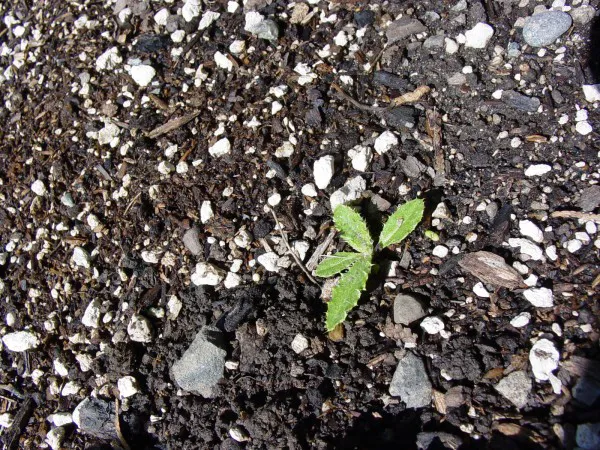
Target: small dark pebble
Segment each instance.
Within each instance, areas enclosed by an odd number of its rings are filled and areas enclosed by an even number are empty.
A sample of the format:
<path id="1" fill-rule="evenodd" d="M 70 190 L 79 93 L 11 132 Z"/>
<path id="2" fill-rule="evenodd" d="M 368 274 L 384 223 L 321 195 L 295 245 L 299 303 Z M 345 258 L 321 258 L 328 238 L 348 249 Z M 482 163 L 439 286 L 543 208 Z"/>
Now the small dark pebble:
<path id="1" fill-rule="evenodd" d="M 166 48 L 170 45 L 170 40 L 168 36 L 152 35 L 146 35 L 140 36 L 134 46 L 135 50 L 146 53 L 156 53 Z"/>
<path id="2" fill-rule="evenodd" d="M 409 86 L 409 82 L 405 79 L 395 74 L 385 71 L 379 70 L 374 72 L 373 78 L 373 82 L 376 84 L 403 91 L 408 90 Z"/>
<path id="3" fill-rule="evenodd" d="M 513 90 L 504 91 L 502 95 L 502 101 L 506 104 L 516 109 L 527 112 L 536 112 L 540 104 L 540 100 L 535 97 L 529 97 L 519 93 Z"/>
<path id="4" fill-rule="evenodd" d="M 364 10 L 354 13 L 354 19 L 358 27 L 361 28 L 371 25 L 374 22 L 375 16 L 374 12 L 370 10 Z"/>

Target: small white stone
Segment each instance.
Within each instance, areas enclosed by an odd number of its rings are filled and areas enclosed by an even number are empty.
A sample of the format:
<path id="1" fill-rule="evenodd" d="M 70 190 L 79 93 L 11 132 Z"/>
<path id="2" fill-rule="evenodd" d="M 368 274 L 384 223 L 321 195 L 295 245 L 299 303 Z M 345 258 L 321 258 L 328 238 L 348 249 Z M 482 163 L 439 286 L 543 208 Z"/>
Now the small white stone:
<path id="1" fill-rule="evenodd" d="M 9 413 L 2 413 L 4 414 L 0 414 L 0 427 L 5 428 L 10 428 L 14 420 L 13 415 Z"/>
<path id="2" fill-rule="evenodd" d="M 322 157 L 315 161 L 313 168 L 313 173 L 315 181 L 316 186 L 320 189 L 324 189 L 328 186 L 330 181 L 333 176 L 334 172 L 334 157 L 330 155 L 327 155 Z"/>
<path id="3" fill-rule="evenodd" d="M 369 147 L 358 145 L 348 151 L 348 156 L 350 157 L 352 166 L 356 170 L 365 172 L 368 168 L 373 156 L 372 151 Z"/>
<path id="4" fill-rule="evenodd" d="M 209 263 L 201 262 L 196 264 L 195 272 L 191 276 L 191 282 L 198 286 L 202 285 L 206 285 L 217 286 L 224 278 L 225 272 Z"/>
<path id="5" fill-rule="evenodd" d="M 301 334 L 299 332 L 294 338 L 291 344 L 291 347 L 294 352 L 298 354 L 302 353 L 302 352 L 308 348 L 309 348 L 309 343 L 308 339 Z"/>
<path id="6" fill-rule="evenodd" d="M 531 273 L 524 281 L 525 285 L 532 287 L 536 286 L 538 281 L 538 277 L 536 275 L 532 274 Z"/>
<path id="7" fill-rule="evenodd" d="M 231 144 L 228 138 L 223 138 L 219 140 L 209 148 L 209 154 L 215 157 L 220 157 L 230 153 L 231 149 Z"/>
<path id="8" fill-rule="evenodd" d="M 531 288 L 522 292 L 524 296 L 533 306 L 543 308 L 551 307 L 554 305 L 553 298 L 553 293 L 550 289 L 542 287 L 543 288 Z"/>
<path id="9" fill-rule="evenodd" d="M 200 220 L 202 224 L 206 224 L 207 223 L 214 217 L 214 213 L 212 207 L 211 202 L 207 200 L 206 200 L 202 202 L 200 210 Z"/>
<path id="10" fill-rule="evenodd" d="M 556 246 L 555 245 L 551 245 L 546 248 L 545 251 L 546 254 L 550 260 L 555 261 L 558 259 Z"/>
<path id="11" fill-rule="evenodd" d="M 35 193 L 38 196 L 42 196 L 46 195 L 47 191 L 45 184 L 41 180 L 37 180 L 31 184 L 31 191 Z"/>
<path id="12" fill-rule="evenodd" d="M 539 176 L 544 175 L 552 170 L 551 166 L 550 166 L 546 164 L 537 164 L 529 166 L 524 173 L 526 177 Z"/>
<path id="13" fill-rule="evenodd" d="M 591 240 L 590 239 L 589 235 L 585 232 L 576 232 L 575 234 L 575 238 L 582 242 L 585 245 L 589 244 Z"/>
<path id="14" fill-rule="evenodd" d="M 518 137 L 513 137 L 515 138 L 511 139 L 510 144 L 512 148 L 518 148 L 522 143 L 521 139 Z"/>
<path id="15" fill-rule="evenodd" d="M 167 25 L 167 21 L 169 17 L 169 12 L 167 8 L 162 8 L 154 15 L 154 19 L 157 25 L 161 26 L 165 26 Z"/>
<path id="16" fill-rule="evenodd" d="M 235 13 L 239 8 L 239 5 L 237 1 L 233 1 L 229 0 L 227 6 L 227 12 L 231 13 Z"/>
<path id="17" fill-rule="evenodd" d="M 242 281 L 242 278 L 237 274 L 232 272 L 228 272 L 225 278 L 224 283 L 224 287 L 228 289 L 230 289 L 236 287 L 240 285 Z"/>
<path id="18" fill-rule="evenodd" d="M 112 70 L 116 68 L 123 60 L 119 52 L 117 47 L 112 47 L 104 52 L 97 58 L 96 63 L 96 70 L 99 71 L 108 70 Z"/>
<path id="19" fill-rule="evenodd" d="M 362 194 L 366 189 L 366 182 L 361 176 L 357 176 L 352 178 L 345 183 L 343 187 L 335 191 L 330 197 L 330 204 L 333 212 L 337 206 L 341 204 L 345 204 L 361 198 Z"/>
<path id="20" fill-rule="evenodd" d="M 175 43 L 179 43 L 183 42 L 184 39 L 186 34 L 184 30 L 177 30 L 172 33 L 171 34 L 171 40 Z"/>
<path id="21" fill-rule="evenodd" d="M 581 241 L 577 239 L 572 239 L 568 241 L 567 241 L 565 246 L 567 250 L 571 253 L 575 253 L 581 249 L 583 245 Z"/>
<path id="22" fill-rule="evenodd" d="M 135 342 L 148 343 L 152 341 L 152 329 L 149 321 L 145 317 L 138 315 L 133 315 L 128 325 L 127 330 L 129 336 L 131 340 Z"/>
<path id="23" fill-rule="evenodd" d="M 588 120 L 588 111 L 585 109 L 580 109 L 576 112 L 575 121 L 578 122 Z"/>
<path id="24" fill-rule="evenodd" d="M 45 439 L 45 443 L 53 450 L 60 450 L 61 447 L 66 434 L 65 427 L 59 426 L 47 432 Z"/>
<path id="25" fill-rule="evenodd" d="M 435 246 L 432 252 L 433 255 L 440 258 L 444 258 L 448 255 L 449 251 L 449 250 L 446 246 L 442 245 L 438 245 L 436 246 Z"/>
<path id="26" fill-rule="evenodd" d="M 47 417 L 47 421 L 55 425 L 56 426 L 61 426 L 68 425 L 72 423 L 73 423 L 72 414 L 69 412 L 59 412 L 50 415 Z"/>
<path id="27" fill-rule="evenodd" d="M 168 175 L 169 174 L 175 170 L 175 166 L 171 163 L 167 161 L 161 161 L 157 167 L 158 172 L 164 175 Z"/>
<path id="28" fill-rule="evenodd" d="M 445 52 L 451 55 L 454 54 L 459 50 L 459 46 L 457 42 L 454 40 L 450 38 L 445 38 Z"/>
<path id="29" fill-rule="evenodd" d="M 343 47 L 347 45 L 348 43 L 348 38 L 344 30 L 341 30 L 334 38 L 334 43 L 338 46 Z"/>
<path id="30" fill-rule="evenodd" d="M 280 86 L 275 86 L 270 88 L 269 91 L 269 95 L 273 95 L 277 98 L 282 98 L 286 93 L 288 89 L 288 85 L 278 85 Z"/>
<path id="31" fill-rule="evenodd" d="M 109 145 L 112 147 L 118 146 L 120 130 L 119 127 L 112 123 L 108 122 L 103 128 L 98 131 L 98 143 L 101 145 Z"/>
<path id="32" fill-rule="evenodd" d="M 101 304 L 99 300 L 95 299 L 90 302 L 87 307 L 81 320 L 83 325 L 87 327 L 94 328 L 98 328 L 100 320 L 101 310 Z"/>
<path id="33" fill-rule="evenodd" d="M 541 229 L 535 224 L 529 220 L 520 220 L 519 225 L 520 233 L 524 236 L 529 238 L 535 242 L 539 243 L 543 242 L 544 237 Z"/>
<path id="34" fill-rule="evenodd" d="M 129 73 L 134 81 L 141 87 L 145 87 L 149 85 L 156 74 L 155 70 L 151 65 L 143 65 L 132 66 L 129 71 Z"/>
<path id="35" fill-rule="evenodd" d="M 73 251 L 72 259 L 75 265 L 86 269 L 90 269 L 91 265 L 91 256 L 86 250 L 81 247 L 75 247 Z"/>
<path id="36" fill-rule="evenodd" d="M 587 101 L 591 103 L 600 101 L 600 84 L 595 84 L 591 85 L 582 85 L 582 89 L 586 100 Z"/>
<path id="37" fill-rule="evenodd" d="M 520 328 L 525 326 L 528 325 L 531 319 L 531 314 L 527 312 L 523 312 L 513 318 L 510 322 L 511 325 L 516 328 Z"/>
<path id="38" fill-rule="evenodd" d="M 586 233 L 587 231 L 588 235 L 593 235 L 597 233 L 597 227 L 595 223 L 591 221 L 587 221 L 585 225 Z"/>
<path id="39" fill-rule="evenodd" d="M 68 381 L 64 386 L 61 391 L 61 396 L 66 397 L 73 395 L 77 395 L 82 387 L 77 382 L 73 381 Z"/>
<path id="40" fill-rule="evenodd" d="M 500 100 L 502 96 L 504 90 L 500 89 L 495 91 L 492 94 L 492 98 L 497 99 L 495 100 Z"/>
<path id="41" fill-rule="evenodd" d="M 489 298 L 490 294 L 484 286 L 482 282 L 477 282 L 473 287 L 473 292 L 479 297 L 485 298 Z"/>
<path id="42" fill-rule="evenodd" d="M 552 331 L 558 336 L 561 337 L 562 335 L 562 330 L 559 324 L 555 322 L 551 326 Z"/>
<path id="43" fill-rule="evenodd" d="M 279 158 L 283 158 L 290 157 L 294 152 L 294 146 L 291 142 L 287 141 L 277 148 L 275 152 L 275 156 Z"/>
<path id="44" fill-rule="evenodd" d="M 8 333 L 1 338 L 3 343 L 9 351 L 18 352 L 24 352 L 36 348 L 40 342 L 37 336 L 31 332 L 27 331 L 18 331 L 16 332 Z"/>
<path id="45" fill-rule="evenodd" d="M 376 152 L 380 155 L 387 153 L 388 151 L 399 143 L 398 139 L 394 133 L 390 131 L 385 131 L 379 135 L 376 139 L 374 144 L 374 148 Z"/>
<path id="46" fill-rule="evenodd" d="M 429 334 L 434 335 L 438 333 L 444 329 L 444 322 L 439 318 L 434 316 L 432 317 L 427 317 L 420 323 L 420 327 Z"/>
<path id="47" fill-rule="evenodd" d="M 466 31 L 465 34 L 466 41 L 465 42 L 465 47 L 473 48 L 477 49 L 481 49 L 485 48 L 492 37 L 494 33 L 493 28 L 489 25 L 485 23 L 480 22 L 471 29 Z"/>
<path id="48" fill-rule="evenodd" d="M 271 104 L 271 114 L 274 115 L 276 114 L 283 109 L 283 105 L 279 102 L 277 101 L 273 101 Z"/>
<path id="49" fill-rule="evenodd" d="M 219 18 L 221 14 L 213 11 L 207 11 L 205 12 L 204 12 L 199 23 L 198 29 L 203 30 L 207 28 Z"/>
<path id="50" fill-rule="evenodd" d="M 186 0 L 181 10 L 181 14 L 186 22 L 190 22 L 191 21 L 200 14 L 202 4 L 200 0 Z"/>
<path id="51" fill-rule="evenodd" d="M 168 301 L 167 306 L 167 319 L 171 320 L 175 320 L 178 316 L 181 310 L 183 305 L 176 295 L 171 295 Z"/>
<path id="52" fill-rule="evenodd" d="M 214 60 L 217 66 L 220 68 L 230 71 L 233 69 L 233 64 L 231 60 L 224 54 L 218 51 L 214 54 Z"/>
<path id="53" fill-rule="evenodd" d="M 274 192 L 267 200 L 267 202 L 270 206 L 274 207 L 280 204 L 282 198 L 280 194 L 278 192 Z"/>
<path id="54" fill-rule="evenodd" d="M 155 251 L 145 250 L 141 252 L 141 256 L 143 260 L 147 263 L 152 264 L 158 264 L 160 260 L 161 252 L 157 251 Z"/>
<path id="55" fill-rule="evenodd" d="M 559 353 L 554 344 L 554 343 L 546 339 L 541 339 L 535 343 L 530 351 L 529 358 L 533 374 L 537 380 L 542 381 L 549 380 L 552 371 L 553 371 L 558 367 L 559 357 Z"/>
<path id="56" fill-rule="evenodd" d="M 451 218 L 448 208 L 444 202 L 440 202 L 436 207 L 432 214 L 432 218 L 443 219 L 447 219 Z"/>
<path id="57" fill-rule="evenodd" d="M 252 236 L 247 230 L 243 229 L 238 232 L 238 233 L 234 238 L 234 243 L 239 247 L 244 248 L 248 248 L 252 241 Z"/>
<path id="58" fill-rule="evenodd" d="M 124 376 L 117 381 L 117 385 L 119 392 L 119 396 L 122 398 L 127 398 L 132 396 L 139 392 L 139 387 L 136 379 L 132 376 Z"/>
<path id="59" fill-rule="evenodd" d="M 511 238 L 507 241 L 512 248 L 519 248 L 520 253 L 527 256 L 533 260 L 538 261 L 543 259 L 543 252 L 541 248 L 529 240 L 522 238 Z"/>
<path id="60" fill-rule="evenodd" d="M 235 40 L 230 44 L 229 49 L 230 53 L 235 54 L 233 55 L 238 55 L 242 53 L 246 50 L 246 45 L 245 41 L 241 40 Z"/>
<path id="61" fill-rule="evenodd" d="M 316 197 L 318 194 L 316 189 L 313 183 L 309 183 L 304 185 L 303 185 L 301 189 L 302 194 L 308 197 Z"/>
<path id="62" fill-rule="evenodd" d="M 577 123 L 575 127 L 577 132 L 582 135 L 585 136 L 589 134 L 594 130 L 588 121 L 581 121 Z"/>
<path id="63" fill-rule="evenodd" d="M 279 256 L 273 252 L 267 252 L 260 255 L 257 259 L 258 263 L 262 265 L 267 271 L 272 272 L 278 272 L 280 268 L 277 264 L 279 260 Z"/>

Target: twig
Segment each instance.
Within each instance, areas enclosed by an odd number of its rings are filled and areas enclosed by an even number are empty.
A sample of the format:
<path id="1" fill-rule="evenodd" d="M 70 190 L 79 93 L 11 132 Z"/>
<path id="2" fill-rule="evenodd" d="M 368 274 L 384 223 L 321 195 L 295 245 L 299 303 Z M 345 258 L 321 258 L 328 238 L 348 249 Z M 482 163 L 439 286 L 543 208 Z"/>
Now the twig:
<path id="1" fill-rule="evenodd" d="M 125 439 L 123 434 L 121 430 L 119 415 L 120 414 L 119 407 L 119 402 L 118 398 L 115 398 L 115 427 L 117 435 L 118 438 L 122 446 L 125 450 L 131 450 L 131 447 L 130 447 Z"/>
<path id="2" fill-rule="evenodd" d="M 576 211 L 556 211 L 550 214 L 552 218 L 574 218 L 583 220 L 590 221 L 600 222 L 600 214 L 587 213 Z"/>
<path id="3" fill-rule="evenodd" d="M 176 129 L 186 124 L 195 118 L 200 115 L 201 111 L 195 111 L 195 112 L 185 115 L 181 117 L 170 120 L 164 124 L 147 133 L 146 136 L 149 138 L 153 139 Z"/>
<path id="4" fill-rule="evenodd" d="M 135 202 L 141 195 L 141 190 L 140 192 L 139 191 L 134 197 L 127 206 L 123 214 L 124 215 L 126 215 Z"/>
<path id="5" fill-rule="evenodd" d="M 350 96 L 336 83 L 332 83 L 331 87 L 335 90 L 347 101 L 359 109 L 366 111 L 377 113 L 383 113 L 392 109 L 395 107 L 403 105 L 407 103 L 414 103 L 421 99 L 424 95 L 428 94 L 431 90 L 426 84 L 418 87 L 413 91 L 401 95 L 392 99 L 388 106 L 384 107 L 378 107 L 362 104 Z"/>
<path id="6" fill-rule="evenodd" d="M 331 229 L 328 235 L 322 243 L 318 245 L 313 254 L 309 260 L 306 267 L 310 270 L 314 270 L 317 266 L 319 262 L 319 259 L 327 249 L 333 240 L 336 233 L 335 229 Z"/>
<path id="7" fill-rule="evenodd" d="M 283 230 L 275 212 L 274 209 L 269 207 L 269 209 L 273 216 L 280 233 L 286 247 L 287 247 L 288 251 L 298 266 L 304 273 L 309 279 L 309 280 L 315 284 L 319 284 L 318 283 L 306 268 L 295 252 L 291 247 Z"/>
<path id="8" fill-rule="evenodd" d="M 338 84 L 332 82 L 331 87 L 335 90 L 347 101 L 359 109 L 366 111 L 378 113 L 385 111 L 387 109 L 384 107 L 376 107 L 368 105 L 363 104 L 359 102 L 350 96 L 345 92 L 343 90 Z"/>
<path id="9" fill-rule="evenodd" d="M 426 113 L 426 130 L 432 141 L 434 152 L 434 167 L 436 172 L 441 175 L 445 174 L 445 169 L 444 154 L 441 148 L 442 139 L 441 122 L 440 114 L 434 110 L 428 110 Z"/>

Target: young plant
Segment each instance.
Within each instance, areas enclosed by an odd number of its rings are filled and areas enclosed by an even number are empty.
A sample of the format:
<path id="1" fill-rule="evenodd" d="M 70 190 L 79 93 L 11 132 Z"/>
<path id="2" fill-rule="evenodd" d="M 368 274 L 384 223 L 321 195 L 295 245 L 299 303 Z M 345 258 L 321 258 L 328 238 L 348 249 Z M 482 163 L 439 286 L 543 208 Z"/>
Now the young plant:
<path id="1" fill-rule="evenodd" d="M 326 331 L 332 331 L 336 326 L 344 321 L 349 311 L 356 306 L 361 295 L 364 290 L 373 265 L 374 244 L 366 223 L 359 213 L 349 206 L 339 204 L 334 211 L 333 219 L 336 228 L 341 234 L 342 239 L 357 252 L 339 252 L 323 260 L 316 269 L 316 275 L 320 277 L 330 277 L 342 273 L 338 284 L 333 288 L 332 297 L 328 304 L 326 319 Z M 413 231 L 422 219 L 424 208 L 424 203 L 422 199 L 415 199 L 400 206 L 388 219 L 384 225 L 378 240 L 378 248 L 382 249 L 391 245 L 400 243 Z"/>

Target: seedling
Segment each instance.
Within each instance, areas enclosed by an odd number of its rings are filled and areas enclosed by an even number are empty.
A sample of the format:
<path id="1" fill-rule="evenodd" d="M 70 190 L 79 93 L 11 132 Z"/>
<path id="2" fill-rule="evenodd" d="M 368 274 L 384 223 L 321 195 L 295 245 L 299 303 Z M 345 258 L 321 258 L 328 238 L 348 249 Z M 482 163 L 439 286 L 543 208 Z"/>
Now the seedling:
<path id="1" fill-rule="evenodd" d="M 349 206 L 339 204 L 334 211 L 333 219 L 336 228 L 341 234 L 342 239 L 357 252 L 339 252 L 323 260 L 316 269 L 316 275 L 320 277 L 330 277 L 342 273 L 338 284 L 333 288 L 332 297 L 328 304 L 326 319 L 326 331 L 331 331 L 346 319 L 348 312 L 355 307 L 365 287 L 373 266 L 374 244 L 366 223 L 359 213 Z M 402 205 L 388 218 L 381 231 L 377 247 L 381 249 L 402 242 L 416 227 L 422 219 L 424 208 L 424 200 L 416 199 Z"/>

